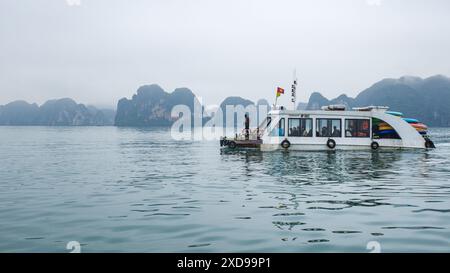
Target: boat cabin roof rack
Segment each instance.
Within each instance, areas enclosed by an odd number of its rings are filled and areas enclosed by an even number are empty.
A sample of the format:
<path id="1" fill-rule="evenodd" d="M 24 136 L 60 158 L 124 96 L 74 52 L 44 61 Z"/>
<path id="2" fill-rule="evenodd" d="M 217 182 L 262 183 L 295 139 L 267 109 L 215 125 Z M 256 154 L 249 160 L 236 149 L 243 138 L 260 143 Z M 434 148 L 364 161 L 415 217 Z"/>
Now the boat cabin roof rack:
<path id="1" fill-rule="evenodd" d="M 342 104 L 337 104 L 335 105 L 330 105 L 321 107 L 322 110 L 329 111 L 344 111 L 346 110 L 346 106 Z"/>
<path id="2" fill-rule="evenodd" d="M 357 111 L 370 111 L 374 110 L 385 111 L 389 109 L 389 107 L 385 106 L 367 106 L 363 107 L 353 107 L 352 110 Z"/>

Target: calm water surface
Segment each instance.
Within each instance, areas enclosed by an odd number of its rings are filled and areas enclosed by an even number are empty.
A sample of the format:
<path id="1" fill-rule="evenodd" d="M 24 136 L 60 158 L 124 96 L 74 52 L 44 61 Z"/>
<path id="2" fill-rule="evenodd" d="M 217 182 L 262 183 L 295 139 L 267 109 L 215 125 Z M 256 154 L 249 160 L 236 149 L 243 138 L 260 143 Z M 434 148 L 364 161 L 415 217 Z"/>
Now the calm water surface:
<path id="1" fill-rule="evenodd" d="M 221 152 L 217 142 L 174 142 L 170 140 L 169 131 L 162 129 L 139 129 L 106 127 L 62 128 L 40 127 L 0 127 L 0 252 L 67 252 L 66 243 L 75 240 L 81 243 L 82 252 L 348 252 L 368 252 L 366 246 L 369 241 L 378 241 L 383 252 L 450 251 L 450 129 L 431 129 L 432 136 L 438 148 L 430 151 L 343 152 L 274 152 L 264 153 L 252 151 Z"/>

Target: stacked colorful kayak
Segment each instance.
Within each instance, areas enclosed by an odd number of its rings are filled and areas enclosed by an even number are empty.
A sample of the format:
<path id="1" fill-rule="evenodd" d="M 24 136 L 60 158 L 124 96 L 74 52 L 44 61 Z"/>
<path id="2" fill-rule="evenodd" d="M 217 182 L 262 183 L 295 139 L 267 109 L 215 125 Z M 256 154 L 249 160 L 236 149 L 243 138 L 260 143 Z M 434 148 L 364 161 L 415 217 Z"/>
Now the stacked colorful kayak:
<path id="1" fill-rule="evenodd" d="M 419 120 L 411 118 L 403 118 L 403 120 L 405 120 L 407 122 L 419 132 L 420 134 L 425 135 L 427 134 L 428 127 L 424 124 L 419 121 Z M 403 117 L 403 113 L 399 112 L 390 111 L 386 111 L 386 113 L 392 115 L 400 117 Z M 382 130 L 381 127 L 381 125 L 387 125 L 382 128 L 386 130 L 390 129 L 392 130 L 394 129 L 387 124 L 380 123 L 380 125 L 379 129 Z"/>
<path id="2" fill-rule="evenodd" d="M 378 134 L 381 135 L 388 135 L 395 134 L 396 132 L 388 123 L 384 122 L 379 122 L 378 125 Z"/>
<path id="3" fill-rule="evenodd" d="M 402 118 L 407 122 L 419 132 L 420 134 L 425 135 L 427 134 L 428 127 L 424 124 L 420 122 L 416 119 L 408 118 Z"/>

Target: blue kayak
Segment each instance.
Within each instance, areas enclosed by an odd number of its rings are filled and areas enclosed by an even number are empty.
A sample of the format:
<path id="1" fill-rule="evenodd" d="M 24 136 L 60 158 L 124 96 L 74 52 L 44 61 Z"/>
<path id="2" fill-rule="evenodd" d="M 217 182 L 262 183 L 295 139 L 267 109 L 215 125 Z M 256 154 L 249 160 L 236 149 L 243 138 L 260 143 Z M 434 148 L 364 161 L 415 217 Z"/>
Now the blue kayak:
<path id="1" fill-rule="evenodd" d="M 397 132 L 394 130 L 383 130 L 381 131 L 380 131 L 376 134 L 382 135 L 393 134 Z"/>
<path id="2" fill-rule="evenodd" d="M 403 113 L 399 112 L 391 111 L 386 111 L 385 113 L 396 116 L 401 117 L 403 116 Z"/>
<path id="3" fill-rule="evenodd" d="M 410 118 L 404 118 L 402 119 L 409 123 L 418 123 L 420 122 L 416 119 Z"/>

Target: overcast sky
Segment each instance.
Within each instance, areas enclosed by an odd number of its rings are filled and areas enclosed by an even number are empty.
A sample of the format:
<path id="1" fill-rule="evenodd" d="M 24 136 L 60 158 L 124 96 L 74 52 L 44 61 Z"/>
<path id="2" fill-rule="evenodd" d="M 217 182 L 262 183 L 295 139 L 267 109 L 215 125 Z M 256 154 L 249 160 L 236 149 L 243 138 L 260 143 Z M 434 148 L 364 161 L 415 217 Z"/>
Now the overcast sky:
<path id="1" fill-rule="evenodd" d="M 41 103 L 50 98 L 70 97 L 82 103 L 114 107 L 118 99 L 131 96 L 140 85 L 156 83 L 169 92 L 178 87 L 188 87 L 207 104 L 217 104 L 227 96 L 237 95 L 254 100 L 264 98 L 274 101 L 276 86 L 288 88 L 295 67 L 300 81 L 298 91 L 300 100 L 305 101 L 313 91 L 318 91 L 328 97 L 334 97 L 342 93 L 353 96 L 380 79 L 410 75 L 425 77 L 437 74 L 450 75 L 450 0 L 313 0 L 307 1 L 291 0 L 58 0 L 0 0 L 0 105 L 18 99 Z M 290 94 L 286 94 L 280 99 L 287 104 Z"/>

